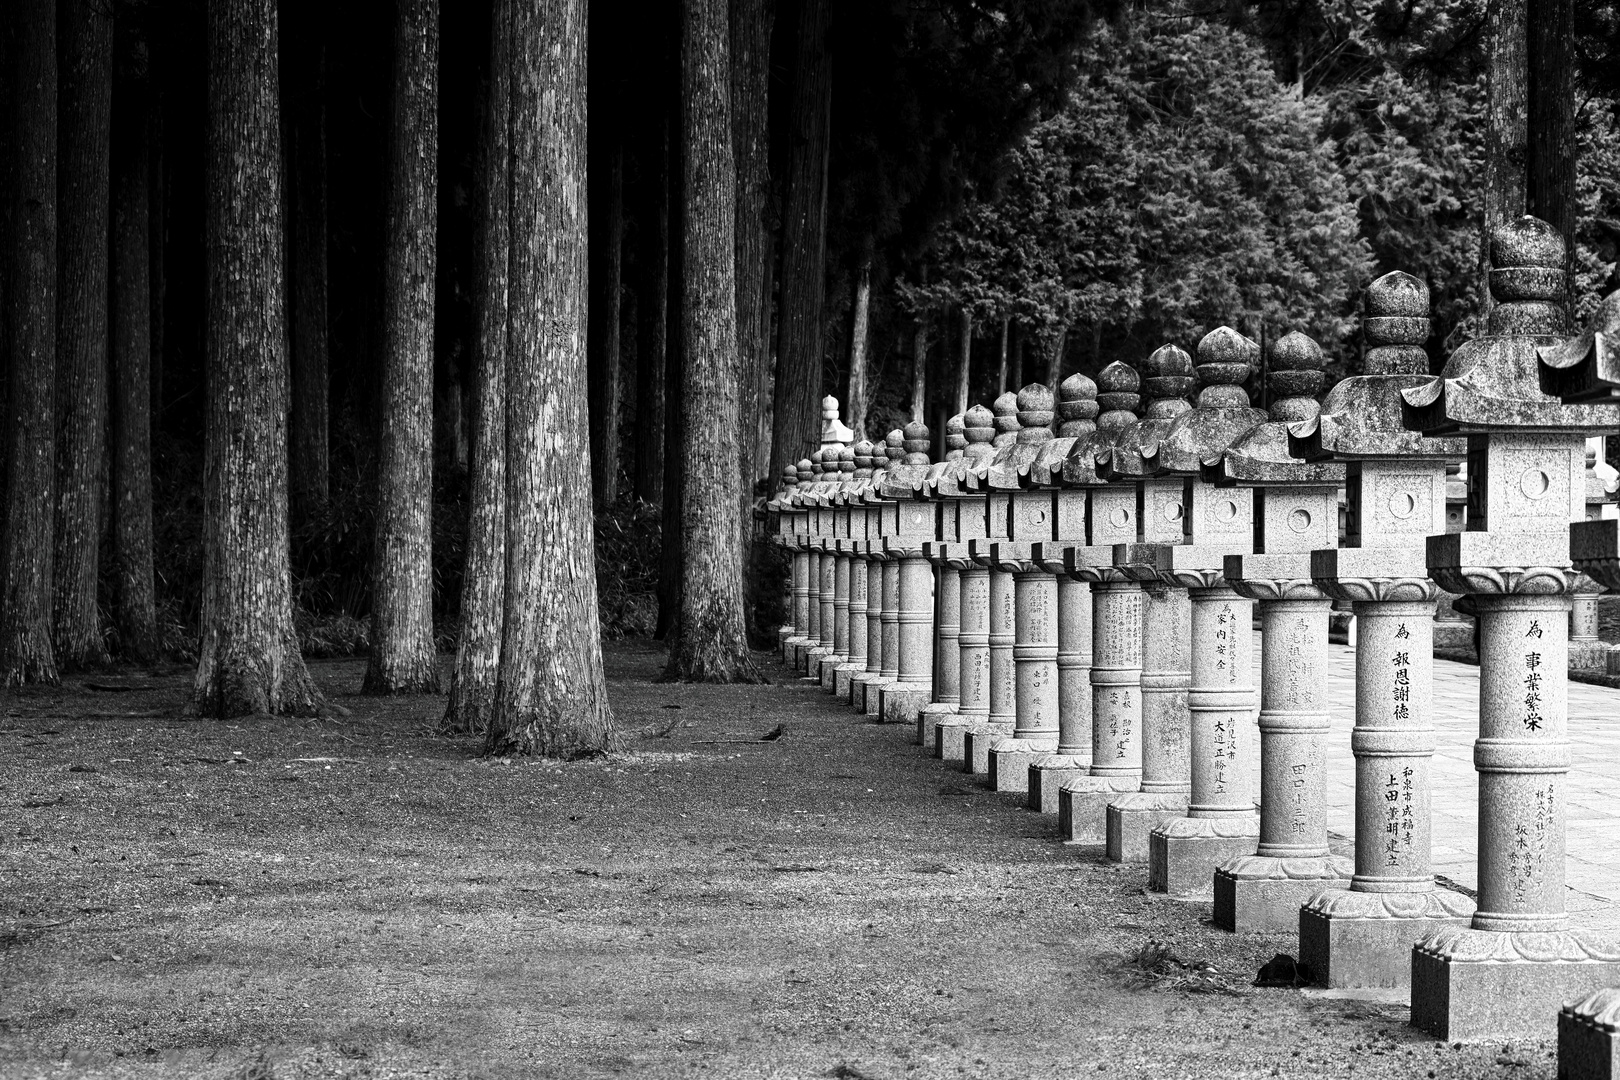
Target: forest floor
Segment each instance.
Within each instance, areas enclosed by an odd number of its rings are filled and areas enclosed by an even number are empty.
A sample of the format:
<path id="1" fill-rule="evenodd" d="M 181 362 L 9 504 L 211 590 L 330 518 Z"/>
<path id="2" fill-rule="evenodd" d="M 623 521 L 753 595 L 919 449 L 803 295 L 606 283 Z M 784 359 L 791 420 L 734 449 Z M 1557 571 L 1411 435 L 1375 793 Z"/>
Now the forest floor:
<path id="1" fill-rule="evenodd" d="M 571 764 L 483 759 L 470 743 L 433 734 L 444 700 L 358 697 L 363 661 L 315 663 L 320 686 L 353 715 L 337 720 L 186 721 L 179 715 L 190 673 L 96 677 L 0 700 L 0 1075 L 239 1078 L 727 1076 L 897 1080 L 915 1077 L 1486 1077 L 1553 1078 L 1552 1016 L 1546 1042 L 1452 1047 L 1410 1029 L 1398 994 L 1369 999 L 1251 985 L 1258 967 L 1295 944 L 1284 936 L 1229 935 L 1208 924 L 1209 906 L 1148 895 L 1143 867 L 1108 865 L 1099 850 L 1056 844 L 1049 823 L 923 754 L 899 727 L 867 723 L 761 655 L 773 686 L 697 687 L 654 684 L 663 650 L 637 641 L 607 644 L 612 700 L 633 747 L 619 756 Z"/>

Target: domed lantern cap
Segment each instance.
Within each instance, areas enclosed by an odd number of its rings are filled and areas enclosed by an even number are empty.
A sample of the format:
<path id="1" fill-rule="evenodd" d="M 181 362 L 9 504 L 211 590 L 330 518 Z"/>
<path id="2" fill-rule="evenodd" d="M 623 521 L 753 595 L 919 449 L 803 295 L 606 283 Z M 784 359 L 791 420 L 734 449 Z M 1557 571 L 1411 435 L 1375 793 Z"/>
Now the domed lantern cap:
<path id="1" fill-rule="evenodd" d="M 1248 379 L 1259 353 L 1258 345 L 1227 326 L 1211 331 L 1199 342 L 1197 372 L 1202 385 L 1196 406 L 1174 418 L 1159 445 L 1160 466 L 1169 473 L 1200 475 L 1206 463 L 1216 461 L 1232 444 L 1268 418 L 1265 412 L 1251 407 L 1241 384 Z"/>
<path id="2" fill-rule="evenodd" d="M 1601 433 L 1613 421 L 1600 405 L 1565 403 L 1542 390 L 1538 347 L 1558 344 L 1558 339 L 1545 333 L 1549 326 L 1562 326 L 1563 240 L 1542 221 L 1527 217 L 1493 230 L 1491 288 L 1497 303 L 1490 316 L 1490 334 L 1465 343 L 1452 353 L 1441 376 L 1402 390 L 1404 426 L 1428 435 L 1485 434 L 1496 432 Z"/>
<path id="3" fill-rule="evenodd" d="M 886 470 L 882 486 L 883 496 L 890 498 L 902 498 L 923 497 L 926 493 L 926 480 L 930 462 L 927 451 L 931 444 L 929 428 L 920 422 L 911 422 L 901 432 L 890 432 L 891 449 L 895 435 L 899 435 L 904 458 Z"/>
<path id="4" fill-rule="evenodd" d="M 1151 395 L 1142 418 L 1122 431 L 1114 442 L 1113 450 L 1101 474 L 1108 479 L 1139 479 L 1160 475 L 1164 470 L 1159 460 L 1159 447 L 1173 420 L 1194 407 L 1189 399 L 1197 386 L 1192 359 L 1186 352 L 1173 344 L 1166 344 L 1155 350 L 1142 362 L 1143 386 Z"/>
<path id="5" fill-rule="evenodd" d="M 1620 399 L 1620 290 L 1604 298 L 1581 334 L 1555 345 L 1538 346 L 1542 390 L 1568 403 L 1613 402 Z"/>

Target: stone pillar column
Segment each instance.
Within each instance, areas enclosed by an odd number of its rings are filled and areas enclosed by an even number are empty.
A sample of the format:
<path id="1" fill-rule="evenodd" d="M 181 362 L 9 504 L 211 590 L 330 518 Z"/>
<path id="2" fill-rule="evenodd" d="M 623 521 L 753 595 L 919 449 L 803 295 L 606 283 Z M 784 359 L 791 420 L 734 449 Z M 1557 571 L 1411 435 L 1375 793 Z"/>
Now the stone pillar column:
<path id="1" fill-rule="evenodd" d="M 837 563 L 833 540 L 830 536 L 821 540 L 822 548 L 818 558 L 819 587 L 817 591 L 818 614 L 816 619 L 818 639 L 816 645 L 807 654 L 806 677 L 819 682 L 821 678 L 820 668 L 824 660 L 836 660 L 835 649 Z"/>
<path id="2" fill-rule="evenodd" d="M 898 680 L 900 648 L 899 635 L 900 581 L 900 561 L 893 553 L 886 551 L 882 565 L 881 607 L 880 618 L 882 649 L 878 679 L 866 686 L 865 713 L 870 717 L 881 718 L 881 691 Z"/>
<path id="3" fill-rule="evenodd" d="M 1569 655 L 1571 669 L 1606 669 L 1608 646 L 1600 638 L 1599 627 L 1598 600 L 1605 588 L 1582 573 L 1578 578 L 1571 600 Z"/>
<path id="4" fill-rule="evenodd" d="M 1056 655 L 1058 718 L 1058 739 L 1055 751 L 1030 764 L 1028 778 L 1028 808 L 1047 814 L 1057 815 L 1059 791 L 1064 782 L 1089 773 L 1092 757 L 1093 735 L 1093 704 L 1090 680 L 1093 653 L 1091 585 L 1061 572 L 1055 578 L 1057 594 L 1057 651 Z M 1061 557 L 1054 563 L 1048 554 L 1042 558 L 1050 572 L 1063 571 Z"/>
<path id="5" fill-rule="evenodd" d="M 990 745 L 987 769 L 992 790 L 1026 794 L 1030 766 L 1052 753 L 1058 746 L 1058 608 L 1057 579 L 1028 557 L 1028 544 L 995 545 L 995 556 L 1004 569 L 1013 569 L 1015 631 L 1013 644 L 1015 715 L 1013 732 Z"/>
<path id="6" fill-rule="evenodd" d="M 893 682 L 882 687 L 880 712 L 884 722 L 905 724 L 914 731 L 923 708 L 928 702 L 933 682 L 932 659 L 933 650 L 932 635 L 934 620 L 933 573 L 922 546 L 895 549 L 897 611 L 894 626 L 897 649 L 896 674 Z"/>
<path id="7" fill-rule="evenodd" d="M 1145 610 L 1141 685 L 1143 708 L 1143 767 L 1140 791 L 1119 796 L 1106 810 L 1106 847 L 1108 859 L 1119 862 L 1147 862 L 1150 833 L 1160 825 L 1186 814 L 1191 790 L 1188 697 L 1191 676 L 1190 643 L 1191 605 L 1186 588 L 1154 582 L 1143 584 Z"/>
<path id="8" fill-rule="evenodd" d="M 858 711 L 865 713 L 868 688 L 881 683 L 881 671 L 883 660 L 882 619 L 883 574 L 884 560 L 879 541 L 869 540 L 865 545 L 867 583 L 866 638 L 867 659 L 864 671 L 851 675 L 851 705 Z"/>
<path id="9" fill-rule="evenodd" d="M 931 562 L 935 569 L 934 676 L 932 699 L 919 713 L 916 727 L 918 744 L 933 752 L 935 744 L 934 733 L 941 717 L 956 714 L 960 699 L 960 652 L 961 588 L 960 571 L 945 561 L 944 552 L 948 545 L 938 544 L 930 547 Z"/>
<path id="10" fill-rule="evenodd" d="M 820 537 L 811 538 L 808 562 L 808 621 L 804 644 L 797 650 L 796 665 L 799 672 L 808 674 L 811 656 L 821 648 L 821 619 L 822 607 L 820 598 L 823 581 L 822 565 L 823 554 L 819 547 Z"/>
<path id="11" fill-rule="evenodd" d="M 836 669 L 848 662 L 848 633 L 850 613 L 850 558 L 844 547 L 847 541 L 840 539 L 835 542 L 834 561 L 834 588 L 832 650 L 831 655 L 824 657 L 818 672 L 823 690 L 830 693 L 834 690 Z"/>
<path id="12" fill-rule="evenodd" d="M 959 700 L 957 713 L 937 718 L 935 729 L 934 755 L 947 762 L 962 763 L 965 755 L 966 735 L 969 730 L 982 730 L 989 722 L 989 625 L 990 612 L 989 573 L 966 554 L 966 545 L 953 545 L 950 554 L 959 582 Z"/>
<path id="13" fill-rule="evenodd" d="M 868 565 L 861 551 L 864 541 L 852 540 L 849 544 L 851 555 L 849 563 L 848 619 L 846 633 L 848 655 L 844 662 L 833 669 L 833 694 L 841 701 L 847 703 L 850 699 L 852 678 L 867 669 Z"/>
<path id="14" fill-rule="evenodd" d="M 989 713 L 984 727 L 967 730 L 964 735 L 964 771 L 976 775 L 988 776 L 990 744 L 998 738 L 1011 734 L 1016 724 L 1016 666 L 1013 651 L 1016 640 L 1016 601 L 1012 574 L 995 566 L 987 566 L 989 601 L 988 623 L 989 663 L 988 687 Z M 981 556 L 976 550 L 974 558 L 989 561 L 988 553 Z"/>
<path id="15" fill-rule="evenodd" d="M 1326 824 L 1326 769 L 1323 741 L 1330 728 L 1325 695 L 1327 675 L 1326 644 L 1330 602 L 1306 580 L 1302 582 L 1268 582 L 1266 590 L 1247 580 L 1245 590 L 1259 596 L 1263 641 L 1260 715 L 1260 815 L 1258 851 L 1223 863 L 1214 876 L 1214 922 L 1227 930 L 1290 932 L 1298 929 L 1301 905 L 1322 889 L 1348 887 L 1351 862 L 1329 852 Z M 1227 577 L 1235 579 L 1234 568 L 1229 567 Z"/>
<path id="16" fill-rule="evenodd" d="M 1093 703 L 1092 762 L 1087 775 L 1069 779 L 1061 785 L 1058 798 L 1059 837 L 1068 843 L 1103 844 L 1106 840 L 1106 807 L 1121 794 L 1139 790 L 1142 770 L 1142 732 L 1143 593 L 1138 583 L 1126 579 L 1112 566 L 1076 566 L 1073 570 L 1091 578 L 1093 603 L 1093 661 L 1090 676 Z"/>
<path id="17" fill-rule="evenodd" d="M 810 585 L 810 551 L 800 545 L 793 550 L 791 567 L 792 579 L 792 606 L 793 634 L 782 642 L 783 662 L 796 667 L 799 648 L 808 640 L 809 629 Z"/>
<path id="18" fill-rule="evenodd" d="M 1188 815 L 1159 825 L 1149 837 L 1149 889 L 1183 898 L 1212 894 L 1214 869 L 1235 857 L 1255 851 L 1260 827 L 1249 779 L 1253 770 L 1251 741 L 1244 735 L 1253 718 L 1252 651 L 1252 603 L 1225 584 L 1220 571 L 1171 570 L 1177 583 L 1188 585 L 1191 614 L 1191 675 L 1189 692 L 1191 789 Z"/>

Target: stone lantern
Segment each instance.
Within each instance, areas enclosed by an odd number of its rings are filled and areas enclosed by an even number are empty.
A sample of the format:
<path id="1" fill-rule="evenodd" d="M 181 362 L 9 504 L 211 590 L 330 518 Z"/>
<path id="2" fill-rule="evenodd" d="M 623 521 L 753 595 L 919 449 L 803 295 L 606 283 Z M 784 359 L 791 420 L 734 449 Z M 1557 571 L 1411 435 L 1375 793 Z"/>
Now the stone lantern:
<path id="1" fill-rule="evenodd" d="M 841 496 L 847 516 L 847 540 L 841 541 L 840 548 L 848 553 L 849 560 L 846 641 L 846 653 L 843 662 L 830 669 L 831 687 L 824 673 L 823 687 L 830 690 L 839 700 L 847 703 L 850 699 L 851 678 L 865 670 L 868 659 L 867 630 L 869 543 L 869 510 L 865 503 L 865 494 L 871 483 L 873 472 L 873 444 L 864 438 L 850 449 L 854 469 L 851 481 Z"/>
<path id="2" fill-rule="evenodd" d="M 1300 912 L 1300 956 L 1318 982 L 1331 987 L 1405 986 L 1410 982 L 1410 946 L 1433 929 L 1466 923 L 1474 905 L 1460 894 L 1436 889 L 1431 864 L 1431 761 L 1435 746 L 1432 705 L 1434 611 L 1438 593 L 1424 563 L 1427 537 L 1447 532 L 1448 463 L 1467 452 L 1464 439 L 1425 439 L 1402 426 L 1400 391 L 1428 383 L 1428 358 L 1423 346 L 1430 333 L 1428 288 L 1421 280 L 1397 270 L 1374 281 L 1365 292 L 1364 374 L 1341 381 L 1327 396 L 1318 415 L 1290 428 L 1290 451 L 1299 458 L 1345 462 L 1347 513 L 1344 546 L 1326 546 L 1312 553 L 1311 577 L 1326 594 L 1351 603 L 1357 620 L 1356 711 L 1351 747 L 1356 759 L 1354 868 L 1349 887 L 1319 891 Z"/>
<path id="3" fill-rule="evenodd" d="M 1159 580 L 1152 552 L 1157 545 L 1181 543 L 1184 533 L 1183 478 L 1166 475 L 1158 453 L 1173 420 L 1193 407 L 1190 398 L 1197 385 L 1192 360 L 1183 349 L 1169 343 L 1154 351 L 1142 364 L 1148 403 L 1142 419 L 1122 433 L 1099 470 L 1106 478 L 1133 481 L 1136 487 L 1136 542 L 1116 545 L 1113 561 L 1122 574 L 1141 582 L 1144 604 L 1141 688 L 1142 710 L 1142 770 L 1140 790 L 1119 795 L 1106 809 L 1106 851 L 1110 861 L 1147 862 L 1150 833 L 1159 825 L 1186 814 L 1190 789 L 1187 694 L 1190 678 L 1190 603 L 1186 587 Z"/>
<path id="4" fill-rule="evenodd" d="M 989 571 L 989 715 L 984 727 L 964 731 L 963 771 L 976 775 L 988 775 L 990 742 L 1013 731 L 1016 722 L 1015 601 L 1013 574 L 997 566 L 992 558 L 994 542 L 1010 540 L 1011 490 L 990 484 L 990 472 L 996 462 L 1015 455 L 1019 427 L 1017 394 L 1010 392 L 1002 394 L 992 404 L 996 434 L 992 445 L 997 452 L 980 471 L 964 472 L 964 484 L 971 490 L 984 492 L 986 509 L 985 536 L 967 541 L 972 560 Z"/>
<path id="5" fill-rule="evenodd" d="M 1584 517 L 1584 436 L 1605 429 L 1613 413 L 1599 405 L 1565 403 L 1541 391 L 1537 348 L 1557 344 L 1565 331 L 1564 243 L 1560 233 L 1535 218 L 1525 217 L 1492 231 L 1489 283 L 1495 301 L 1486 335 L 1462 345 L 1449 359 L 1442 376 L 1402 392 L 1404 425 L 1427 435 L 1464 435 L 1468 441 L 1469 516 L 1464 531 L 1427 539 L 1427 567 L 1440 586 L 1470 595 L 1474 603 L 1480 643 L 1480 734 L 1474 754 L 1479 783 L 1478 905 L 1469 928 L 1438 929 L 1413 947 L 1412 1024 L 1448 1040 L 1544 1036 L 1559 1004 L 1620 979 L 1620 949 L 1605 936 L 1572 929 L 1564 906 L 1566 776 L 1571 756 L 1566 724 L 1568 619 L 1578 574 L 1571 562 L 1570 522 Z"/>
<path id="6" fill-rule="evenodd" d="M 991 565 L 1013 575 L 1015 620 L 1015 724 L 1012 733 L 990 743 L 987 771 L 991 787 L 996 791 L 1027 793 L 1029 766 L 1057 750 L 1059 727 L 1058 670 L 1058 587 L 1056 577 L 1033 556 L 1034 544 L 1054 541 L 1058 531 L 1060 493 L 1056 489 L 1036 484 L 1033 469 L 1055 437 L 1055 396 L 1045 385 L 1027 384 L 1017 394 L 1019 426 L 1011 452 L 992 461 L 988 479 L 993 489 L 1011 491 L 1008 532 L 1011 540 L 992 544 Z"/>
<path id="7" fill-rule="evenodd" d="M 1214 922 L 1231 931 L 1294 931 L 1302 904 L 1320 889 L 1348 886 L 1351 862 L 1329 851 L 1326 823 L 1326 768 L 1323 740 L 1330 727 L 1326 701 L 1329 598 L 1312 580 L 1312 551 L 1336 546 L 1338 538 L 1338 493 L 1346 467 L 1331 461 L 1302 461 L 1289 455 L 1288 424 L 1316 417 L 1325 361 L 1318 343 L 1296 331 L 1275 342 L 1270 383 L 1282 396 L 1273 404 L 1271 420 L 1251 430 L 1205 470 L 1207 480 L 1253 489 L 1255 552 L 1227 556 L 1224 571 L 1229 586 L 1258 603 L 1263 639 L 1260 714 L 1260 827 L 1257 851 L 1236 856 L 1215 870 Z"/>
<path id="8" fill-rule="evenodd" d="M 1256 344 L 1226 326 L 1206 334 L 1197 348 L 1200 389 L 1196 406 L 1174 418 L 1159 447 L 1159 458 L 1166 472 L 1183 478 L 1183 543 L 1153 547 L 1154 567 L 1161 581 L 1188 588 L 1191 606 L 1189 711 L 1191 788 L 1187 816 L 1162 823 L 1149 836 L 1149 888 L 1183 898 L 1211 895 L 1214 870 L 1232 858 L 1254 852 L 1259 833 L 1251 781 L 1255 755 L 1252 661 L 1252 600 L 1239 595 L 1223 577 L 1227 556 L 1253 551 L 1253 488 L 1218 488 L 1202 479 L 1202 468 L 1267 418 L 1264 412 L 1251 408 L 1244 386 L 1259 355 Z"/>
<path id="9" fill-rule="evenodd" d="M 1092 655 L 1092 605 L 1090 584 L 1066 573 L 1065 549 L 1085 543 L 1087 487 L 1066 485 L 1063 476 L 1066 461 L 1078 444 L 1095 432 L 1098 413 L 1097 386 L 1090 378 L 1077 373 L 1064 380 L 1059 388 L 1057 437 L 1046 443 L 1028 471 L 1032 485 L 1053 489 L 1055 508 L 1053 541 L 1031 544 L 1031 559 L 1055 576 L 1057 604 L 1057 651 L 1056 656 L 1058 727 L 1057 745 L 1050 753 L 1030 762 L 1026 783 L 1029 809 L 1048 814 L 1058 813 L 1058 791 L 1065 781 L 1088 773 L 1092 757 L 1092 692 L 1090 682 Z"/>
<path id="10" fill-rule="evenodd" d="M 1097 376 L 1099 415 L 1094 433 L 1076 444 L 1064 466 L 1064 482 L 1088 487 L 1086 544 L 1065 546 L 1066 571 L 1092 587 L 1092 760 L 1086 774 L 1065 779 L 1058 792 L 1058 833 L 1068 843 L 1103 844 L 1106 836 L 1106 807 L 1120 794 L 1139 790 L 1142 764 L 1140 679 L 1142 662 L 1143 595 L 1139 583 L 1114 564 L 1115 545 L 1137 536 L 1135 485 L 1127 481 L 1108 483 L 1098 472 L 1098 463 L 1109 459 L 1116 442 L 1138 419 L 1140 378 L 1134 367 L 1115 361 Z"/>
<path id="11" fill-rule="evenodd" d="M 940 717 L 956 714 L 960 698 L 960 572 L 946 557 L 950 547 L 957 542 L 956 507 L 944 497 L 957 489 L 955 478 L 967 443 L 964 415 L 957 414 L 946 421 L 944 460 L 931 465 L 924 482 L 925 494 L 939 501 L 938 538 L 924 545 L 935 579 L 933 666 L 934 677 L 931 699 L 919 713 L 916 726 L 916 742 L 932 751 L 934 744 L 934 731 Z"/>

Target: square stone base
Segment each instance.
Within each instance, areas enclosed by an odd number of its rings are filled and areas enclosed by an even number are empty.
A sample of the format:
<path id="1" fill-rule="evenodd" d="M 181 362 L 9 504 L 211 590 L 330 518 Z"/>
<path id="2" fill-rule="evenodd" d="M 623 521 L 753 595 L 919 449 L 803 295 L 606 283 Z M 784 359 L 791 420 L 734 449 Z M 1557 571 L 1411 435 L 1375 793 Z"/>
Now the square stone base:
<path id="1" fill-rule="evenodd" d="M 1232 859 L 1255 852 L 1258 842 L 1258 818 L 1234 818 L 1225 819 L 1178 818 L 1156 828 L 1149 837 L 1148 889 L 1180 899 L 1200 899 L 1213 898 L 1214 871 Z"/>
<path id="2" fill-rule="evenodd" d="M 836 685 L 836 674 L 839 669 L 848 663 L 848 657 L 836 654 L 828 658 L 820 665 L 819 676 L 823 690 L 829 693 L 834 693 Z"/>
<path id="3" fill-rule="evenodd" d="M 1027 808 L 1045 814 L 1056 815 L 1059 810 L 1059 791 L 1066 782 L 1089 774 L 1090 756 L 1065 756 L 1051 755 L 1029 765 L 1027 781 Z"/>
<path id="4" fill-rule="evenodd" d="M 1052 749 L 1050 743 L 1045 747 L 1033 746 L 1028 741 L 1007 739 L 992 745 L 988 757 L 988 771 L 990 786 L 995 791 L 1016 794 L 1025 794 L 1028 790 L 1030 766 L 1050 756 Z"/>
<path id="5" fill-rule="evenodd" d="M 1620 990 L 1609 988 L 1597 992 L 1575 1004 L 1565 1006 L 1558 1015 L 1558 1041 L 1557 1076 L 1562 1080 L 1620 1080 L 1620 1040 L 1616 1029 L 1617 1011 L 1620 1007 Z"/>
<path id="6" fill-rule="evenodd" d="M 931 694 L 926 684 L 897 683 L 885 685 L 880 692 L 880 713 L 882 722 L 904 725 L 909 732 L 915 732 L 921 711 L 929 702 Z"/>
<path id="7" fill-rule="evenodd" d="M 967 733 L 975 728 L 975 723 L 958 715 L 957 717 L 939 721 L 935 729 L 935 751 L 934 756 L 947 763 L 960 765 L 964 758 Z"/>
<path id="8" fill-rule="evenodd" d="M 851 690 L 850 703 L 857 712 L 867 713 L 866 702 L 868 689 L 873 689 L 874 694 L 877 688 L 883 684 L 877 672 L 865 671 L 851 676 Z"/>
<path id="9" fill-rule="evenodd" d="M 834 655 L 829 648 L 817 647 L 806 651 L 803 671 L 804 677 L 810 680 L 819 682 L 821 677 L 821 668 L 824 661 L 834 660 Z"/>
<path id="10" fill-rule="evenodd" d="M 842 703 L 848 704 L 852 700 L 853 677 L 864 670 L 864 666 L 858 666 L 852 663 L 838 666 L 834 671 L 834 680 L 833 693 L 835 698 Z"/>
<path id="11" fill-rule="evenodd" d="M 1058 799 L 1058 835 L 1064 843 L 1102 846 L 1106 841 L 1106 812 L 1110 803 L 1131 791 L 1139 781 L 1130 777 L 1087 777 L 1070 780 L 1060 788 Z"/>
<path id="12" fill-rule="evenodd" d="M 1412 950 L 1411 1024 L 1446 1041 L 1480 1042 L 1510 1039 L 1547 1039 L 1553 1035 L 1559 1009 L 1620 980 L 1620 963 L 1594 960 L 1528 960 L 1521 957 L 1505 931 L 1442 931 L 1419 942 Z M 1558 949 L 1557 938 L 1579 939 L 1578 933 L 1512 934 L 1526 942 L 1524 951 L 1536 955 L 1580 954 L 1584 949 Z M 1458 959 L 1462 956 L 1489 955 L 1491 959 Z"/>
<path id="13" fill-rule="evenodd" d="M 1306 965 L 1315 984 L 1331 988 L 1402 988 L 1410 986 L 1412 945 L 1435 930 L 1468 926 L 1468 914 L 1450 915 L 1439 901 L 1427 905 L 1433 913 L 1407 917 L 1390 914 L 1384 904 L 1416 907 L 1423 894 L 1321 893 L 1298 911 L 1300 962 Z M 1447 897 L 1459 911 L 1471 908 L 1473 904 L 1460 894 L 1448 893 Z M 1352 905 L 1365 909 L 1361 912 L 1334 910 Z"/>
<path id="14" fill-rule="evenodd" d="M 920 711 L 917 721 L 917 743 L 925 748 L 928 752 L 937 756 L 935 731 L 939 722 L 957 717 L 957 707 L 955 703 L 934 702 L 927 705 Z"/>
<path id="15" fill-rule="evenodd" d="M 1323 889 L 1348 889 L 1349 879 L 1261 879 L 1237 877 L 1222 867 L 1213 874 L 1213 920 L 1217 926 L 1232 932 L 1293 933 L 1300 927 L 1301 908 Z"/>
<path id="16" fill-rule="evenodd" d="M 1124 863 L 1146 863 L 1149 858 L 1149 838 L 1154 829 L 1171 820 L 1185 816 L 1187 809 L 1186 796 L 1158 796 L 1150 800 L 1147 793 L 1140 793 L 1137 799 L 1126 798 L 1110 804 L 1106 809 L 1105 830 L 1106 856 L 1110 861 Z M 1149 805 L 1132 805 L 1138 801 Z"/>

